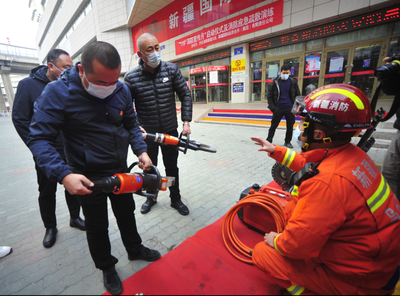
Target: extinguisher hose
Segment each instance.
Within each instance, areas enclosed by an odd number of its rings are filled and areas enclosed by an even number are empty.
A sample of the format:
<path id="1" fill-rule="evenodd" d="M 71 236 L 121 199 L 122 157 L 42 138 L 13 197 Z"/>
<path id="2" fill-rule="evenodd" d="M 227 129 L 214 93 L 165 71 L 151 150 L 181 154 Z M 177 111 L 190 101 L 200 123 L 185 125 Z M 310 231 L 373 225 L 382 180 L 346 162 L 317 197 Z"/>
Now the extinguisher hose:
<path id="1" fill-rule="evenodd" d="M 273 196 L 273 194 L 267 193 L 256 193 L 247 195 L 228 211 L 224 218 L 222 225 L 222 235 L 225 247 L 237 259 L 248 264 L 253 264 L 252 255 L 253 249 L 245 245 L 237 236 L 233 227 L 233 222 L 236 215 L 239 210 L 247 206 L 255 206 L 263 208 L 270 213 L 274 220 L 277 228 L 277 232 L 279 233 L 283 231 L 286 225 L 284 217 L 284 210 L 282 206 Z M 229 244 L 238 252 L 236 253 L 232 250 Z"/>

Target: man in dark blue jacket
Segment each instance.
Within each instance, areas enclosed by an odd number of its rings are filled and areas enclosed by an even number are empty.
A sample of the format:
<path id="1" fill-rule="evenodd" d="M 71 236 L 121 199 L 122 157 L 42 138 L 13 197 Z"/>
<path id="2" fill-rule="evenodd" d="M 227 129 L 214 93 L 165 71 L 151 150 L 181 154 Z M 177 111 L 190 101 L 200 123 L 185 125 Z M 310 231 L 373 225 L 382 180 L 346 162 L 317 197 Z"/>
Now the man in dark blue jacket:
<path id="1" fill-rule="evenodd" d="M 118 52 L 112 45 L 104 42 L 92 42 L 84 48 L 81 59 L 82 63 L 64 71 L 59 80 L 47 86 L 35 104 L 35 111 L 30 128 L 30 138 L 28 144 L 40 168 L 45 172 L 49 179 L 63 184 L 71 194 L 77 194 L 85 216 L 86 222 L 88 246 L 96 267 L 103 271 L 104 285 L 111 294 L 116 295 L 122 292 L 122 284 L 114 267 L 118 261 L 111 253 L 111 247 L 108 232 L 107 196 L 109 198 L 115 215 L 122 239 L 130 260 L 138 260 L 155 261 L 161 257 L 160 252 L 144 247 L 138 233 L 134 214 L 135 204 L 131 193 L 117 195 L 100 191 L 91 192 L 83 184 L 93 186 L 92 180 L 98 180 L 104 177 L 125 172 L 127 168 L 127 155 L 130 144 L 134 153 L 138 156 L 141 168 L 147 169 L 151 163 L 135 114 L 129 90 L 126 85 L 119 81 L 121 62 Z M 63 134 L 67 164 L 55 148 L 55 141 L 61 130 Z"/>
<path id="2" fill-rule="evenodd" d="M 139 122 L 144 130 L 149 133 L 166 133 L 178 137 L 178 128 L 176 110 L 175 91 L 181 102 L 181 118 L 183 122 L 183 134 L 191 133 L 189 122 L 192 120 L 192 100 L 189 89 L 185 80 L 177 66 L 172 63 L 161 61 L 161 53 L 159 44 L 156 37 L 148 33 L 144 33 L 138 38 L 137 43 L 138 49 L 137 53 L 140 58 L 139 65 L 127 73 L 124 78 L 126 83 L 130 89 L 132 97 L 136 107 Z M 166 175 L 175 177 L 175 185 L 170 187 L 171 207 L 175 208 L 181 215 L 189 215 L 189 209 L 181 200 L 179 185 L 178 150 L 172 146 L 166 145 L 161 148 Z M 153 142 L 147 142 L 149 155 L 153 163 L 157 165 L 159 145 Z M 152 199 L 148 198 L 141 208 L 141 213 L 144 214 L 148 213 L 156 202 Z"/>
<path id="3" fill-rule="evenodd" d="M 29 132 L 29 127 L 33 114 L 33 106 L 35 101 L 41 94 L 46 85 L 52 81 L 56 81 L 60 75 L 62 71 L 73 66 L 73 62 L 68 53 L 60 49 L 52 49 L 47 56 L 47 66 L 42 65 L 31 70 L 29 77 L 24 79 L 19 82 L 12 112 L 12 121 L 18 133 L 25 144 L 27 144 Z M 35 161 L 35 167 L 37 174 L 37 180 L 39 187 L 39 207 L 41 215 L 46 231 L 43 243 L 44 247 L 48 248 L 53 246 L 56 240 L 57 226 L 55 210 L 56 210 L 56 198 L 57 182 L 51 181 L 47 178 L 45 174 L 38 166 Z M 70 226 L 85 230 L 85 225 L 83 220 L 79 217 L 80 207 L 77 197 L 72 195 L 65 189 L 65 196 L 70 214 Z M 56 141 L 56 148 L 59 154 L 65 159 L 64 149 L 61 134 Z"/>
<path id="4" fill-rule="evenodd" d="M 289 148 L 293 148 L 291 141 L 293 133 L 293 128 L 295 121 L 295 117 L 291 111 L 295 101 L 295 97 L 300 95 L 298 83 L 296 78 L 289 77 L 291 70 L 291 66 L 288 64 L 284 64 L 281 68 L 280 76 L 268 85 L 268 92 L 267 97 L 268 103 L 268 107 L 273 113 L 271 124 L 268 134 L 267 141 L 272 142 L 276 130 L 283 116 L 285 116 L 286 122 L 286 133 L 284 145 Z"/>

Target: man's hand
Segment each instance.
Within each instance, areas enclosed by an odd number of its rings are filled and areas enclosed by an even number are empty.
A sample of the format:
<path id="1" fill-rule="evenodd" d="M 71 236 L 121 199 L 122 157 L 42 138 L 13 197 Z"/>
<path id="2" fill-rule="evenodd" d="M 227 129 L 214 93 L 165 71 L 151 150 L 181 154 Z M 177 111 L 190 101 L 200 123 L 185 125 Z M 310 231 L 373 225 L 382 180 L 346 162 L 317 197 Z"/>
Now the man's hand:
<path id="1" fill-rule="evenodd" d="M 257 145 L 263 146 L 257 150 L 259 151 L 265 151 L 271 153 L 273 153 L 275 150 L 275 146 L 266 140 L 262 138 L 258 137 L 251 137 L 251 138 L 255 143 Z"/>
<path id="2" fill-rule="evenodd" d="M 275 248 L 274 243 L 274 239 L 277 235 L 278 237 L 278 233 L 274 232 L 271 231 L 270 233 L 266 233 L 264 237 L 264 242 L 265 240 L 266 244 L 273 248 Z"/>
<path id="3" fill-rule="evenodd" d="M 150 168 L 150 164 L 152 164 L 152 162 L 150 158 L 147 153 L 148 152 L 144 152 L 138 156 L 139 162 L 139 167 L 144 170 L 149 170 Z"/>
<path id="4" fill-rule="evenodd" d="M 142 133 L 146 133 L 146 130 L 141 126 L 139 126 L 139 127 L 142 132 Z M 145 139 L 145 137 L 146 136 L 142 135 L 143 139 Z"/>
<path id="5" fill-rule="evenodd" d="M 94 186 L 94 184 L 88 179 L 83 175 L 79 174 L 74 174 L 72 173 L 67 175 L 63 178 L 62 183 L 71 195 L 84 195 L 92 193 L 92 191 L 86 188 L 82 183 L 82 182 L 86 184 L 88 186 Z"/>
<path id="6" fill-rule="evenodd" d="M 191 131 L 189 123 L 187 122 L 189 124 L 185 124 L 184 123 L 183 128 L 182 134 L 184 135 L 191 134 Z"/>

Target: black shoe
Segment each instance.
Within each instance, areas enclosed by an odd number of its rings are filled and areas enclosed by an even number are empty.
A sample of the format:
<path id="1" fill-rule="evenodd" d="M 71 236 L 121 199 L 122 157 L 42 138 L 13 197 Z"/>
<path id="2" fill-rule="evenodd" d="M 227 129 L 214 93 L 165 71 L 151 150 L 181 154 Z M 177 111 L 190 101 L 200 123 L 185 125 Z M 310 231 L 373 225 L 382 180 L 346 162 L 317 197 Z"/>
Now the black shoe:
<path id="1" fill-rule="evenodd" d="M 53 246 L 55 244 L 56 240 L 56 235 L 58 231 L 57 228 L 50 228 L 46 230 L 45 236 L 43 240 L 43 245 L 45 248 L 49 248 Z"/>
<path id="2" fill-rule="evenodd" d="M 115 269 L 115 265 L 104 270 L 103 271 L 103 277 L 104 285 L 108 292 L 113 295 L 118 295 L 122 293 L 123 289 L 122 283 Z"/>
<path id="3" fill-rule="evenodd" d="M 141 209 L 141 213 L 144 214 L 148 213 L 151 209 L 151 207 L 157 203 L 157 201 L 155 201 L 151 198 L 147 198 L 146 202 L 142 205 Z"/>
<path id="4" fill-rule="evenodd" d="M 137 260 L 142 260 L 146 261 L 151 262 L 155 261 L 161 258 L 161 254 L 156 250 L 148 249 L 150 248 L 144 247 L 142 244 L 141 248 L 141 252 L 140 254 L 136 256 L 132 256 L 128 254 L 128 259 L 132 261 Z"/>
<path id="5" fill-rule="evenodd" d="M 287 143 L 285 143 L 284 146 L 288 148 L 291 148 L 292 150 L 293 146 L 290 142 Z"/>
<path id="6" fill-rule="evenodd" d="M 85 222 L 84 220 L 79 217 L 75 219 L 72 219 L 71 217 L 70 222 L 70 227 L 74 227 L 79 229 L 83 231 L 86 231 Z"/>
<path id="7" fill-rule="evenodd" d="M 272 139 L 267 138 L 266 140 L 271 143 L 272 143 Z"/>
<path id="8" fill-rule="evenodd" d="M 186 205 L 181 202 L 183 201 L 176 201 L 178 202 L 171 203 L 171 207 L 172 207 L 178 210 L 179 214 L 183 215 L 187 215 L 189 214 L 189 210 L 187 206 Z"/>

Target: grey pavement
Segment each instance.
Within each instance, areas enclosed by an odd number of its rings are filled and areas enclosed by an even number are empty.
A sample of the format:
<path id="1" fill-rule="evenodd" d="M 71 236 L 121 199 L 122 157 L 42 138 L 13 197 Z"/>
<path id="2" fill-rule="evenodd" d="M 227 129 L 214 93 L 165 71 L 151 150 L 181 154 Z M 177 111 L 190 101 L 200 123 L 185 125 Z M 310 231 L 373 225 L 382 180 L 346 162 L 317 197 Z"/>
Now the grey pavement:
<path id="1" fill-rule="evenodd" d="M 63 192 L 63 186 L 59 185 L 57 193 L 57 209 L 58 233 L 56 245 L 46 250 L 41 243 L 45 232 L 38 208 L 36 174 L 31 153 L 20 139 L 13 126 L 10 117 L 1 117 L 0 122 L 0 181 L 0 245 L 12 246 L 13 251 L 9 256 L 0 259 L 0 295 L 17 294 L 77 294 L 81 295 L 94 294 L 101 294 L 105 292 L 101 272 L 95 268 L 88 250 L 85 233 L 69 226 L 69 215 Z M 233 206 L 239 198 L 241 191 L 255 183 L 262 185 L 272 181 L 270 169 L 274 162 L 265 152 L 257 152 L 258 147 L 250 140 L 250 136 L 267 137 L 267 127 L 199 123 L 191 124 L 192 132 L 192 139 L 217 148 L 216 154 L 188 150 L 186 155 L 180 153 L 179 160 L 181 192 L 184 201 L 192 212 L 187 216 L 181 216 L 171 206 L 167 191 L 159 194 L 158 202 L 148 214 L 142 215 L 139 210 L 141 205 L 145 200 L 143 196 L 134 195 L 137 208 L 135 212 L 139 231 L 145 245 L 157 249 L 164 255 L 202 228 L 211 224 L 221 217 Z M 112 254 L 120 260 L 116 268 L 122 280 L 126 279 L 151 263 L 136 261 L 129 261 L 121 240 L 115 218 L 109 205 L 109 231 L 112 247 Z M 213 106 L 207 105 L 195 105 L 194 119 Z M 273 143 L 283 144 L 285 129 L 278 129 Z M 384 153 L 371 151 L 371 156 L 375 162 L 380 163 Z M 128 158 L 129 164 L 137 159 L 131 152 Z M 160 165 L 160 173 L 165 174 L 164 167 Z M 156 275 L 150 280 L 158 280 Z M 295 147 L 296 152 L 300 152 L 299 148 Z M 163 164 L 160 155 L 159 163 Z"/>

